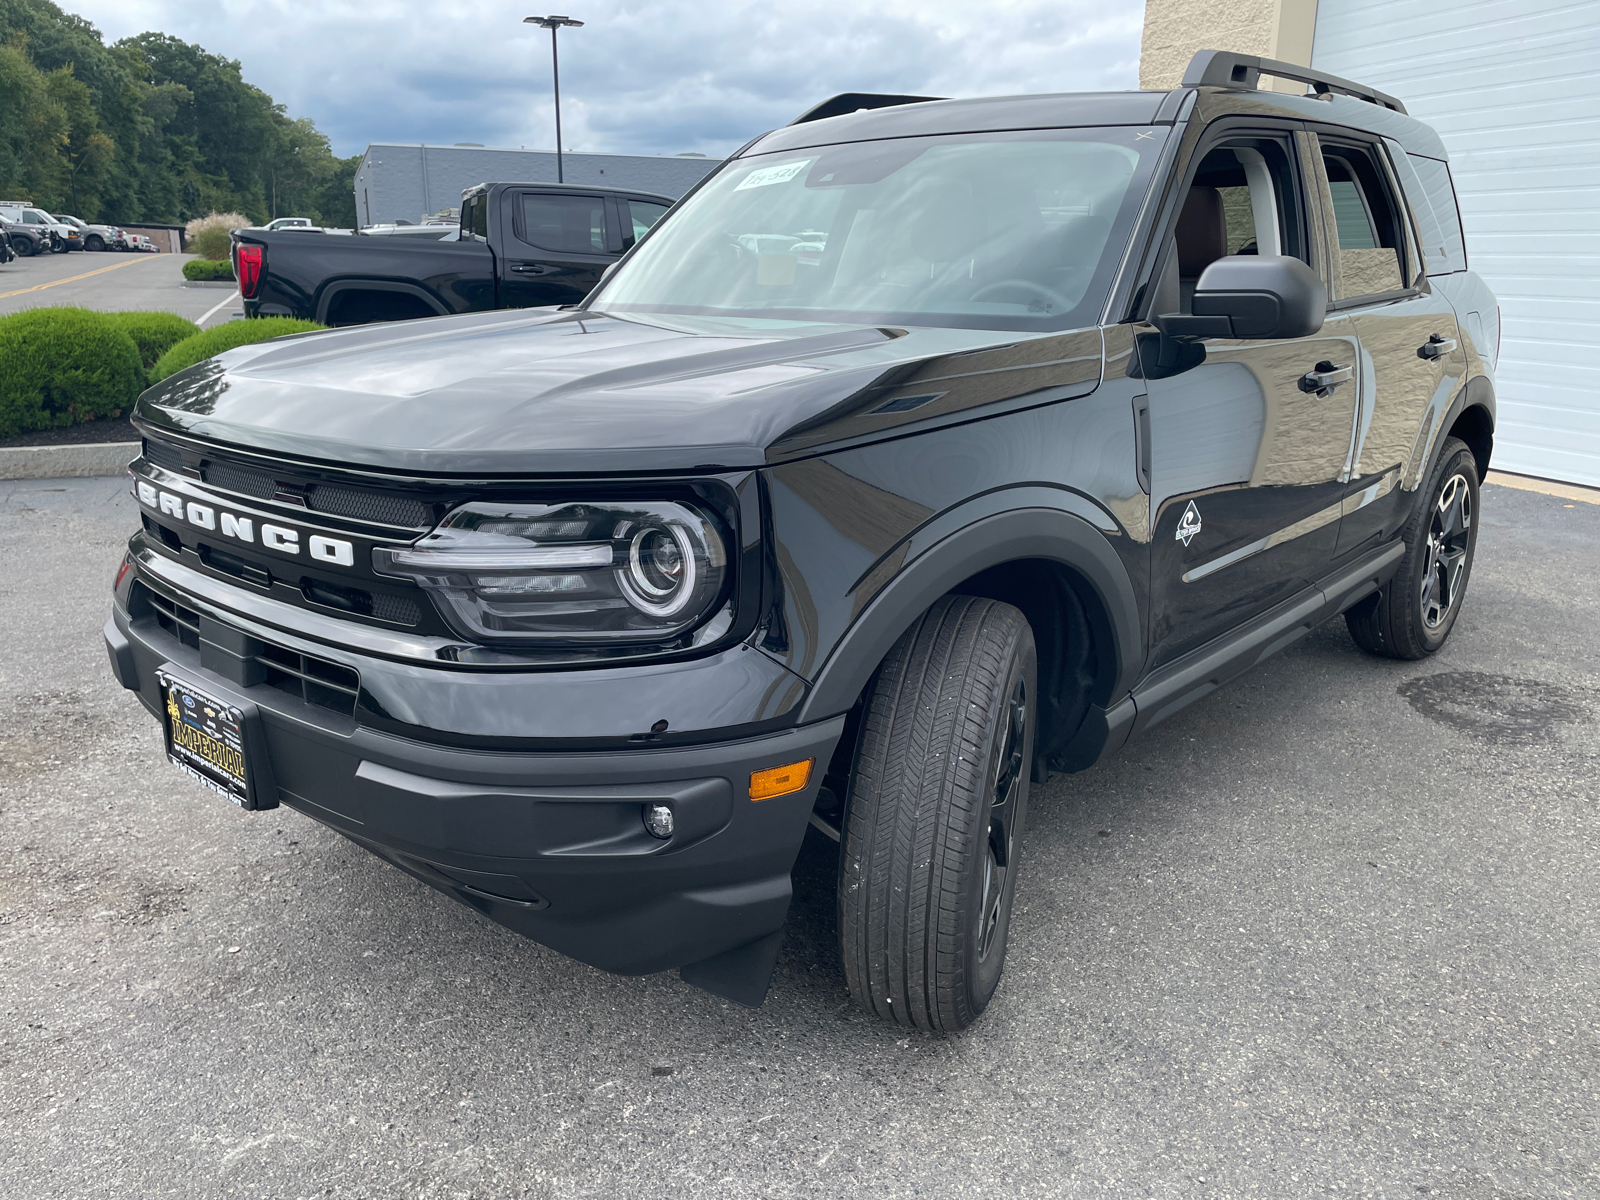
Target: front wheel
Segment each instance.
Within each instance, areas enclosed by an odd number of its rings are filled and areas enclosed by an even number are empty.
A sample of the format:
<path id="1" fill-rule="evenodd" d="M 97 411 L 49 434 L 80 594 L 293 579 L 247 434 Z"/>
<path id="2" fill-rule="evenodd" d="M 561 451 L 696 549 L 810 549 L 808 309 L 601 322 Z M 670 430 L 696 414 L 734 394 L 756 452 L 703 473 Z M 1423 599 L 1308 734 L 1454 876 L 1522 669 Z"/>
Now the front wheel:
<path id="1" fill-rule="evenodd" d="M 85 240 L 85 250 L 93 252 L 104 251 L 106 247 L 103 239 L 98 236 L 92 235 Z"/>
<path id="2" fill-rule="evenodd" d="M 1020 610 L 993 600 L 955 595 L 938 601 L 891 650 L 869 692 L 848 796 L 840 866 L 838 908 L 841 948 L 849 990 L 865 1010 L 903 1025 L 939 1033 L 967 1027 L 986 1008 L 1000 980 L 1016 883 L 1032 758 L 1037 671 L 1033 632 Z"/>
<path id="3" fill-rule="evenodd" d="M 31 238 L 21 237 L 12 238 L 12 246 L 19 257 L 30 257 L 37 253 L 37 247 Z"/>
<path id="4" fill-rule="evenodd" d="M 1402 534 L 1406 552 L 1394 576 L 1379 592 L 1349 609 L 1344 616 L 1353 639 L 1364 650 L 1381 657 L 1416 661 L 1437 651 L 1447 639 L 1460 612 L 1470 575 L 1476 541 L 1479 486 L 1477 463 L 1470 449 L 1456 438 L 1447 438 L 1420 504 L 1409 519 Z"/>

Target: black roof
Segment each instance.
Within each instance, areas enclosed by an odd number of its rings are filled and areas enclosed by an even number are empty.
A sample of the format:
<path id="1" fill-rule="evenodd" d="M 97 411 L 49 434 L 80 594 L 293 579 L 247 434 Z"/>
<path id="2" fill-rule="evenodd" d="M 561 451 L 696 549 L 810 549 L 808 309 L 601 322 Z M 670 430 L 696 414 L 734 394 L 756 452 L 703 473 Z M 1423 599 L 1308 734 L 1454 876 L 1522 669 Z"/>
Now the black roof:
<path id="1" fill-rule="evenodd" d="M 740 153 L 766 153 L 846 142 L 942 134 L 1118 125 L 1142 126 L 1172 123 L 1189 98 L 1200 97 L 1203 119 L 1231 110 L 1259 113 L 1274 110 L 1280 115 L 1359 128 L 1394 138 L 1410 152 L 1443 159 L 1448 156 L 1435 130 L 1408 115 L 1401 100 L 1365 85 L 1305 67 L 1231 52 L 1201 50 L 1194 55 L 1180 87 L 1171 91 L 1088 92 L 941 100 L 913 96 L 846 93 L 821 102 L 788 126 L 757 139 Z M 1257 90 L 1262 74 L 1306 83 L 1313 96 Z"/>
<path id="2" fill-rule="evenodd" d="M 1071 93 L 931 101 L 858 111 L 788 126 L 762 137 L 749 151 L 759 153 L 843 142 L 936 134 L 1113 125 L 1143 126 L 1171 121 L 1178 108 L 1170 92 Z"/>

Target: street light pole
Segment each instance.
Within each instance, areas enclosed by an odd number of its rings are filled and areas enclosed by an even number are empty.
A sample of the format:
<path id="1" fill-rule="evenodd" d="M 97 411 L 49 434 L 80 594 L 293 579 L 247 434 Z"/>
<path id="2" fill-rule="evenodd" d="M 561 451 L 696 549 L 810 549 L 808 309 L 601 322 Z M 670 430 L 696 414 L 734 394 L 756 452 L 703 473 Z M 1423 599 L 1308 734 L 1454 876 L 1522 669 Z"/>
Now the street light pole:
<path id="1" fill-rule="evenodd" d="M 585 22 L 563 15 L 531 16 L 524 18 L 524 23 L 534 24 L 550 30 L 552 41 L 553 88 L 555 105 L 556 150 L 558 177 L 558 183 L 564 182 L 562 147 L 557 39 L 558 30 L 562 27 L 581 27 Z"/>

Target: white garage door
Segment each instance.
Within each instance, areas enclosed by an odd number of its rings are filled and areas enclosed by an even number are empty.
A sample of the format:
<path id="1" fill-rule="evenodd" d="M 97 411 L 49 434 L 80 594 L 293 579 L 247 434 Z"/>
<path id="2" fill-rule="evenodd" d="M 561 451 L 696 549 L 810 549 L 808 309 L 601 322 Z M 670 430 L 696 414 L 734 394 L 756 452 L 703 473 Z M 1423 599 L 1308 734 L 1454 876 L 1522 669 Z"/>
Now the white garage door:
<path id="1" fill-rule="evenodd" d="M 1600 229 L 1600 0 L 1319 0 L 1312 66 L 1380 88 L 1402 99 L 1411 113 L 1435 127 L 1449 150 L 1472 266 L 1496 292 L 1502 309 L 1503 339 L 1497 379 L 1499 414 L 1494 465 L 1505 470 L 1600 487 Z"/>

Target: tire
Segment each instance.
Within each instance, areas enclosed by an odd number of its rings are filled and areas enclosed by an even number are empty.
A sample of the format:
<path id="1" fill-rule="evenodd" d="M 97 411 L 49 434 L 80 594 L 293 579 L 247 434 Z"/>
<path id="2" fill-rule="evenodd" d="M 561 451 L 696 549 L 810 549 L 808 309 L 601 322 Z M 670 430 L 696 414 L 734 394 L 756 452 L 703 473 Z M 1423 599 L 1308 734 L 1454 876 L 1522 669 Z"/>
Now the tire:
<path id="1" fill-rule="evenodd" d="M 38 252 L 36 243 L 30 238 L 18 237 L 12 239 L 13 248 L 19 257 L 32 257 Z"/>
<path id="2" fill-rule="evenodd" d="M 104 251 L 106 247 L 103 239 L 96 235 L 92 235 L 85 239 L 85 250 L 92 252 Z"/>
<path id="3" fill-rule="evenodd" d="M 1420 502 L 1406 524 L 1402 536 L 1406 551 L 1394 576 L 1379 592 L 1347 610 L 1344 617 L 1352 637 L 1360 647 L 1375 656 L 1416 661 L 1436 652 L 1446 641 L 1459 615 L 1470 575 L 1476 541 L 1479 504 L 1478 466 L 1470 449 L 1458 439 L 1447 438 Z"/>
<path id="4" fill-rule="evenodd" d="M 1000 980 L 1017 873 L 1032 761 L 1037 669 L 1033 634 L 1024 615 L 1010 604 L 956 595 L 937 601 L 897 643 L 880 669 L 867 699 L 848 795 L 840 859 L 838 922 L 842 957 L 850 994 L 869 1013 L 927 1032 L 952 1032 L 968 1026 L 987 1006 Z"/>

